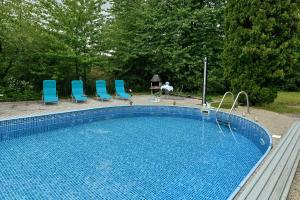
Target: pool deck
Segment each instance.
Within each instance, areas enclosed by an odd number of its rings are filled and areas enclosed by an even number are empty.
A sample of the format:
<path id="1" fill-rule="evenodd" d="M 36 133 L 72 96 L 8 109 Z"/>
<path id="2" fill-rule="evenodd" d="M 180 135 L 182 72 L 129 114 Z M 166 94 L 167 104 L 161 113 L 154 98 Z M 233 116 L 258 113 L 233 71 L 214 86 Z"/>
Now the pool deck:
<path id="1" fill-rule="evenodd" d="M 114 99 L 110 101 L 104 102 L 100 101 L 95 98 L 89 98 L 87 102 L 83 103 L 72 103 L 70 99 L 64 99 L 57 105 L 45 105 L 40 101 L 14 102 L 0 102 L 0 120 L 36 115 L 40 115 L 52 113 L 83 109 L 107 107 L 112 106 L 116 106 L 129 105 L 129 101 Z M 284 115 L 260 109 L 250 108 L 250 114 L 247 114 L 244 116 L 250 119 L 256 121 L 267 129 L 268 129 L 272 136 L 273 142 L 273 147 L 276 147 L 280 140 L 280 137 L 285 134 L 295 121 L 300 120 L 291 116 Z M 151 96 L 147 95 L 135 95 L 132 99 L 133 105 L 169 105 L 184 106 L 197 107 L 201 108 L 201 100 L 192 98 L 186 98 L 182 100 L 163 99 L 158 103 L 151 102 Z M 296 172 L 288 198 L 293 200 L 296 199 L 300 199 L 300 165 L 299 165 Z M 240 106 L 235 112 L 235 114 L 242 115 L 246 113 L 246 108 Z"/>

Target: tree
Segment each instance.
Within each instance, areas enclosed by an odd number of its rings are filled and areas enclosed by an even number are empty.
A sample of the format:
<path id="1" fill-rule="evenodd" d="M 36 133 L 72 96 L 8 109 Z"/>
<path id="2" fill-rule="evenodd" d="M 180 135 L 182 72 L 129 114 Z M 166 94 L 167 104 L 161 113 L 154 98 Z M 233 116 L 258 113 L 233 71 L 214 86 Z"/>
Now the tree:
<path id="1" fill-rule="evenodd" d="M 294 0 L 280 1 L 244 0 L 229 0 L 226 5 L 225 18 L 225 33 L 226 37 L 223 55 L 223 60 L 225 68 L 225 76 L 230 85 L 231 89 L 235 92 L 243 90 L 249 93 L 250 101 L 254 104 L 269 103 L 273 101 L 276 97 L 279 84 L 283 83 L 285 78 L 289 76 L 293 71 L 293 67 L 298 59 L 298 55 L 295 50 L 299 43 L 299 39 L 297 36 L 299 20 L 299 1 Z"/>
<path id="2" fill-rule="evenodd" d="M 211 72 L 209 81 L 214 81 L 218 80 L 219 85 L 215 84 L 210 89 L 216 92 L 224 89 L 222 83 L 222 69 L 219 56 L 222 52 L 224 32 L 223 31 L 222 15 L 224 6 L 224 1 L 213 1 L 201 2 L 189 0 L 184 2 L 179 0 L 173 1 L 167 1 L 151 0 L 145 1 L 141 0 L 121 1 L 115 0 L 112 4 L 112 15 L 111 28 L 112 46 L 115 50 L 114 61 L 119 67 L 118 75 L 126 78 L 138 85 L 143 89 L 149 87 L 146 80 L 150 80 L 153 74 L 159 73 L 164 80 L 168 80 L 179 89 L 181 85 L 185 85 L 185 90 L 193 91 L 199 89 L 202 76 L 203 57 L 207 55 L 210 59 Z"/>
<path id="3" fill-rule="evenodd" d="M 130 85 L 135 84 L 135 90 L 142 90 L 146 87 L 145 80 L 145 76 L 148 76 L 148 69 L 150 68 L 151 60 L 149 60 L 150 56 L 146 50 L 148 48 L 144 46 L 143 37 L 147 24 L 144 23 L 147 16 L 146 8 L 147 2 L 143 0 L 130 0 L 126 1 L 118 0 L 114 0 L 110 2 L 111 6 L 110 13 L 109 26 L 107 30 L 108 34 L 107 43 L 112 52 L 111 67 L 113 69 L 111 72 L 114 79 L 123 78 Z"/>
<path id="4" fill-rule="evenodd" d="M 20 99 L 30 99 L 36 95 L 34 92 L 34 87 L 37 76 L 39 76 L 41 71 L 42 71 L 40 67 L 36 67 L 40 64 L 41 59 L 36 58 L 43 46 L 38 45 L 41 38 L 39 34 L 36 34 L 38 28 L 31 23 L 30 12 L 31 14 L 32 8 L 30 2 L 24 1 L 15 1 L 2 1 L 0 9 L 1 10 L 0 29 L 0 44 L 1 48 L 0 55 L 0 87 L 1 93 L 5 93 L 5 98 L 12 99 L 19 94 Z"/>
<path id="5" fill-rule="evenodd" d="M 66 58 L 73 61 L 75 69 L 76 79 L 82 76 L 86 84 L 87 71 L 92 66 L 101 62 L 103 48 L 102 29 L 104 25 L 104 15 L 102 7 L 104 0 L 78 0 L 80 1 L 66 0 L 61 1 L 53 0 L 38 0 L 35 11 L 37 17 L 36 21 L 45 31 L 54 36 L 60 41 L 61 41 L 67 51 L 57 52 L 57 56 Z"/>
<path id="6" fill-rule="evenodd" d="M 38 94 L 33 94 L 33 92 L 40 93 L 43 79 L 57 79 L 60 96 L 70 94 L 70 80 L 82 77 L 86 81 L 91 68 L 102 69 L 104 59 L 102 55 L 102 50 L 106 47 L 103 43 L 102 29 L 105 25 L 102 9 L 104 1 L 98 0 L 86 0 L 74 1 L 68 0 L 58 1 L 54 0 L 50 1 L 43 0 L 33 1 L 11 0 L 5 0 L 0 2 L 0 48 L 0 93 L 5 93 L 4 98 L 7 100 L 30 99 L 40 97 Z"/>
<path id="7" fill-rule="evenodd" d="M 297 90 L 300 86 L 299 77 L 300 72 L 299 51 L 300 30 L 299 15 L 299 3 L 295 0 L 281 1 L 240 0 L 205 0 L 201 1 L 191 0 L 175 0 L 171 1 L 159 0 L 77 0 L 39 0 L 33 1 L 11 0 L 2 0 L 0 6 L 0 93 L 5 93 L 6 99 L 30 99 L 40 97 L 39 93 L 42 88 L 42 79 L 57 79 L 59 94 L 65 96 L 70 94 L 70 83 L 72 79 L 84 78 L 86 91 L 89 95 L 94 92 L 94 79 L 104 78 L 108 80 L 120 78 L 125 79 L 127 84 L 132 85 L 133 89 L 143 91 L 148 90 L 149 81 L 154 74 L 160 74 L 164 81 L 170 81 L 172 85 L 179 89 L 184 85 L 184 90 L 190 92 L 199 91 L 203 76 L 203 59 L 206 55 L 209 61 L 208 92 L 213 93 L 222 93 L 231 88 L 234 92 L 245 89 L 249 94 L 252 103 L 270 102 L 275 98 L 277 89 Z M 103 6 L 106 2 L 110 2 L 110 10 L 104 12 Z M 224 11 L 226 22 L 224 27 Z"/>

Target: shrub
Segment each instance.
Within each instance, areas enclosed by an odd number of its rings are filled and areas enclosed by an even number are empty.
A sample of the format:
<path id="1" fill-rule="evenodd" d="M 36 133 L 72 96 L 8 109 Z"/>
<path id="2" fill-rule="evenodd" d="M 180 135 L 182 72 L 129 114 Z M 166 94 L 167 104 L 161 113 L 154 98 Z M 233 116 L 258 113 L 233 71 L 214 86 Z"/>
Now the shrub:
<path id="1" fill-rule="evenodd" d="M 20 101 L 33 100 L 40 99 L 42 94 L 35 92 L 33 87 L 29 82 L 22 80 L 18 80 L 13 77 L 8 77 L 5 82 L 7 83 L 6 87 L 2 86 L 0 86 L 0 93 L 4 95 L 1 100 L 2 101 Z"/>

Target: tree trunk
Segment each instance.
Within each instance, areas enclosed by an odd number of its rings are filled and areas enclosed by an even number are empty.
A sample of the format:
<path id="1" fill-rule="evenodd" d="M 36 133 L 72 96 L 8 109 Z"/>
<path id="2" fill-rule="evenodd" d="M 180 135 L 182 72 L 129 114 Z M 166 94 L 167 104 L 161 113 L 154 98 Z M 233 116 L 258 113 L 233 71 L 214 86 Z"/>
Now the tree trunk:
<path id="1" fill-rule="evenodd" d="M 6 75 L 7 75 L 9 71 L 12 67 L 13 61 L 14 60 L 10 59 L 9 62 L 8 66 L 4 69 L 2 73 L 0 73 L 0 76 L 2 80 L 3 80 Z"/>
<path id="2" fill-rule="evenodd" d="M 75 62 L 75 66 L 76 78 L 79 79 L 79 73 L 78 60 L 77 56 L 76 55 Z"/>
<path id="3" fill-rule="evenodd" d="M 83 74 L 84 78 L 83 76 L 84 81 L 84 85 L 86 88 L 87 79 L 86 66 L 87 68 L 86 64 L 83 65 L 84 69 L 84 76 Z"/>

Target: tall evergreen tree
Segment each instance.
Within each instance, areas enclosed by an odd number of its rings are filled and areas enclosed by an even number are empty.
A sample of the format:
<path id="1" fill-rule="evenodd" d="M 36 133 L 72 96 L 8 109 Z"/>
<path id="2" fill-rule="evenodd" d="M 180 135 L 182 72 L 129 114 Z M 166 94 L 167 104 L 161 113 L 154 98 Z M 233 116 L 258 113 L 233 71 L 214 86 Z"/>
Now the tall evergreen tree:
<path id="1" fill-rule="evenodd" d="M 225 15 L 225 29 L 226 39 L 223 56 L 223 61 L 226 69 L 225 74 L 226 79 L 229 83 L 233 91 L 237 92 L 244 89 L 250 95 L 250 100 L 253 104 L 268 103 L 273 101 L 276 97 L 278 85 L 284 82 L 282 81 L 293 72 L 293 67 L 297 61 L 298 55 L 296 48 L 299 44 L 299 37 L 297 37 L 299 18 L 299 1 L 295 0 L 277 1 L 265 0 L 228 0 Z"/>

